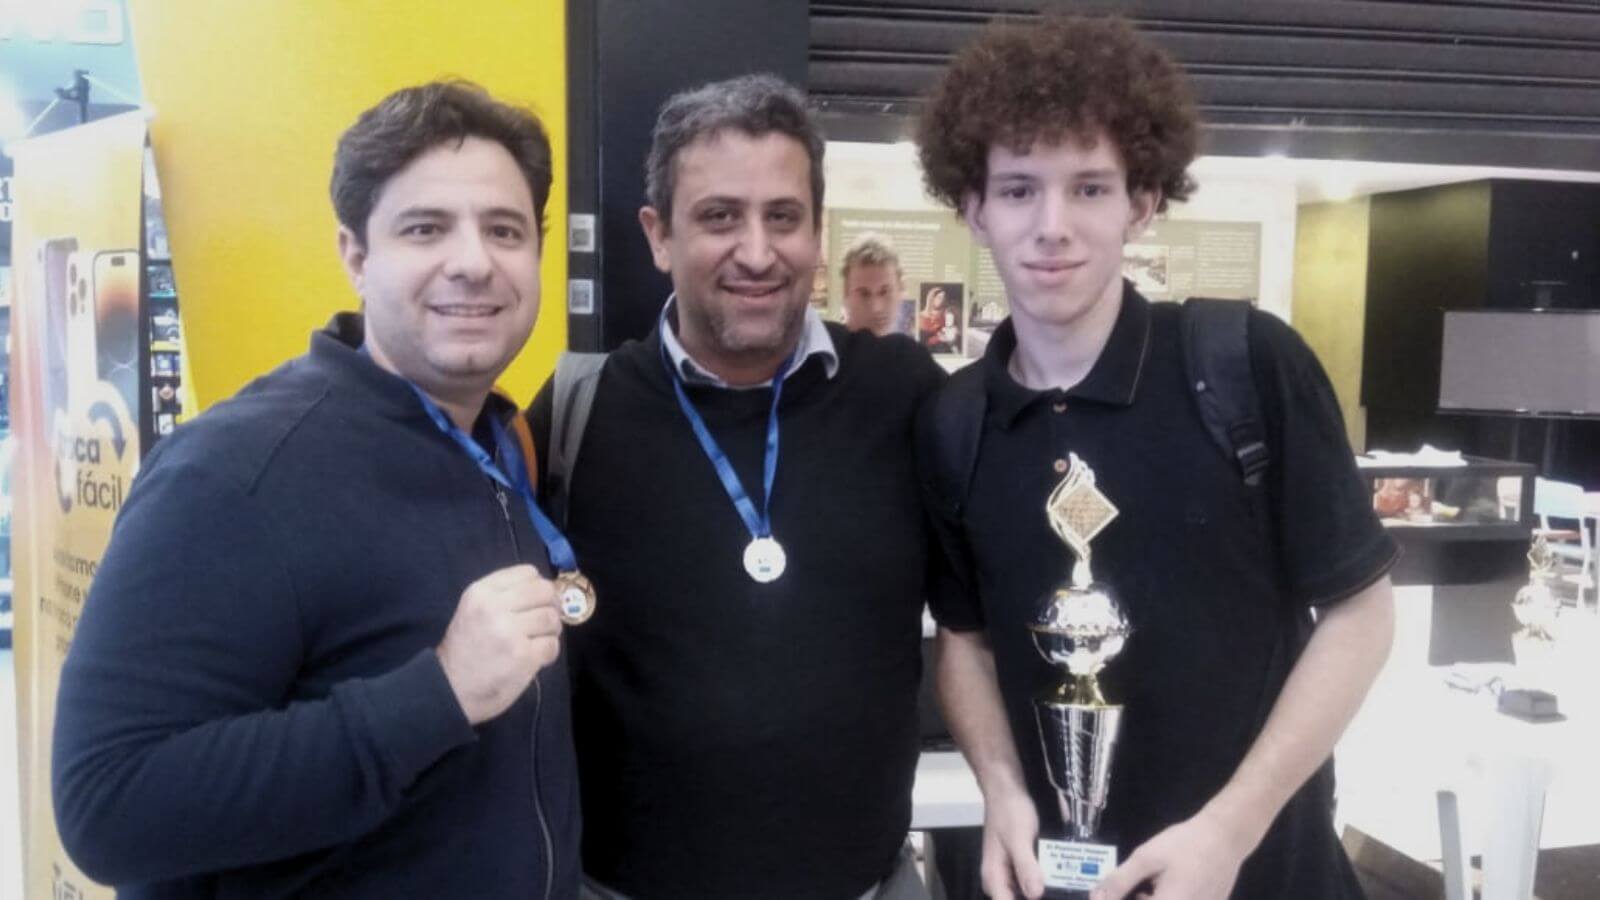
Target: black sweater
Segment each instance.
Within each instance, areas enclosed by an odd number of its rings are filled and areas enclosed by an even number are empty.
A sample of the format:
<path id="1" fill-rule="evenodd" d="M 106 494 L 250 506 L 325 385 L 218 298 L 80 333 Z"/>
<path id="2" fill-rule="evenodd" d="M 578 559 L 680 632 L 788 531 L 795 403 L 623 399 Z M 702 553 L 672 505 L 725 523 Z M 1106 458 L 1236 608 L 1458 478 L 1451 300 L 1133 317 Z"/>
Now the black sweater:
<path id="1" fill-rule="evenodd" d="M 87 875 L 117 886 L 122 898 L 371 897 L 569 898 L 576 895 L 576 796 L 564 662 L 548 668 L 508 713 L 470 728 L 433 653 L 467 584 L 494 570 L 524 561 L 549 571 L 543 547 L 517 502 L 504 513 L 491 482 L 429 419 L 409 386 L 359 353 L 360 319 L 342 315 L 335 333 L 314 334 L 309 355 L 289 362 L 162 441 L 149 455 L 118 521 L 62 673 L 54 752 L 54 801 L 64 846 Z"/>
<path id="2" fill-rule="evenodd" d="M 600 598 L 595 617 L 572 634 L 575 734 L 580 753 L 585 871 L 605 885 L 637 898 L 853 898 L 887 875 L 907 832 L 916 759 L 920 623 L 930 551 L 911 455 L 913 409 L 943 376 L 924 351 L 903 337 L 880 339 L 830 326 L 841 366 L 831 381 L 815 356 L 786 381 L 782 395 L 781 448 L 771 506 L 775 536 L 787 550 L 787 572 L 771 585 L 752 582 L 740 563 L 749 535 L 675 401 L 656 336 L 615 351 L 604 370 L 572 482 L 568 535 Z M 757 505 L 771 391 L 690 387 L 689 393 Z M 530 413 L 537 442 L 548 447 L 550 397 L 548 387 Z"/>

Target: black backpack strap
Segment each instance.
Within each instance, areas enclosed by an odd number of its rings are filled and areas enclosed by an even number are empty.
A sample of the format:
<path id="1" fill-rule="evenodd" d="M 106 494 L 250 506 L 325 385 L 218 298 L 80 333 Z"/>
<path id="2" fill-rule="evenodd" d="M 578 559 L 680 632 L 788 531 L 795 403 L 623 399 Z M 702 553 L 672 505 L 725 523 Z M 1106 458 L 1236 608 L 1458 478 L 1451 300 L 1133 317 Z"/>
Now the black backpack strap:
<path id="1" fill-rule="evenodd" d="M 944 507 L 939 511 L 953 523 L 959 522 L 964 511 L 974 472 L 984 424 L 987 402 L 982 366 L 973 363 L 954 373 L 934 397 L 931 418 L 935 487 Z"/>
<path id="2" fill-rule="evenodd" d="M 1181 315 L 1182 343 L 1186 373 L 1205 427 L 1218 447 L 1238 465 L 1243 481 L 1251 487 L 1258 485 L 1271 462 L 1260 398 L 1252 368 L 1248 340 L 1251 305 L 1246 301 L 1192 298 L 1184 302 Z"/>
<path id="3" fill-rule="evenodd" d="M 552 416 L 549 446 L 550 453 L 546 476 L 546 510 L 555 522 L 564 528 L 567 523 L 568 490 L 607 353 L 578 353 L 562 352 L 558 360 L 553 378 L 552 399 Z"/>

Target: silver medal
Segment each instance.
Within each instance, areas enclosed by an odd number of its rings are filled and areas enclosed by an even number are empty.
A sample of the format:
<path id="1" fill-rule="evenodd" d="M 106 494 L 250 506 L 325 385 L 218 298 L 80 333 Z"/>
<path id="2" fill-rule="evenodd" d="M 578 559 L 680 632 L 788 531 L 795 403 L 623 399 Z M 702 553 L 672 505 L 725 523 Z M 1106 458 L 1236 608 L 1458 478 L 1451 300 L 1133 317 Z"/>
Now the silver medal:
<path id="1" fill-rule="evenodd" d="M 786 567 L 786 554 L 781 545 L 772 537 L 762 537 L 752 540 L 746 547 L 743 556 L 744 567 L 751 578 L 760 583 L 769 583 L 781 577 Z"/>

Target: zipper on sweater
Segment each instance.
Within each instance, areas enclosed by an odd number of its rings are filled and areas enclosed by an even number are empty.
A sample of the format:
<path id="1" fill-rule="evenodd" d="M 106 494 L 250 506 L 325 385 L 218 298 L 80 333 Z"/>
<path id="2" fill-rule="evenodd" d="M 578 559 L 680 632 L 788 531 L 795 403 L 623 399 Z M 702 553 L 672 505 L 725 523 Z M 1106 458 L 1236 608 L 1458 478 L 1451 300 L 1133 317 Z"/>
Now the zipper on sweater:
<path id="1" fill-rule="evenodd" d="M 535 698 L 535 704 L 531 751 L 532 797 L 545 851 L 545 886 L 543 896 L 544 900 L 550 900 L 553 884 L 555 862 L 554 857 L 553 841 L 542 804 L 538 774 L 538 745 L 539 725 L 542 714 L 542 684 L 536 674 L 533 683 Z"/>
<path id="2" fill-rule="evenodd" d="M 509 497 L 501 485 L 491 480 L 490 484 L 494 492 L 502 513 L 517 561 L 521 560 L 520 546 L 509 510 Z"/>
<path id="3" fill-rule="evenodd" d="M 554 865 L 553 840 L 542 804 L 538 776 L 538 745 L 539 727 L 542 716 L 542 686 L 537 673 L 532 683 L 535 703 L 530 748 L 531 794 L 544 848 L 545 882 L 542 900 L 549 900 L 553 889 Z M 520 546 L 512 518 L 509 511 L 510 503 L 508 495 L 500 484 L 491 480 L 490 484 L 500 507 L 517 560 L 521 560 Z"/>

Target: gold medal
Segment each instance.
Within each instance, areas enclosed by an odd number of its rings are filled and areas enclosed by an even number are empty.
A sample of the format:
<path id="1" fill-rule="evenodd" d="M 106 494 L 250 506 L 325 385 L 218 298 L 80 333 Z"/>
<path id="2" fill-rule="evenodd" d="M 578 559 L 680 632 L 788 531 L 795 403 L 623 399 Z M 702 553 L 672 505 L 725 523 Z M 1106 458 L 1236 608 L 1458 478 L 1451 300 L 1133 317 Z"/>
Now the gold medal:
<path id="1" fill-rule="evenodd" d="M 596 607 L 596 593 L 590 581 L 577 570 L 561 571 L 555 581 L 560 616 L 564 624 L 570 626 L 581 625 L 593 615 Z"/>

